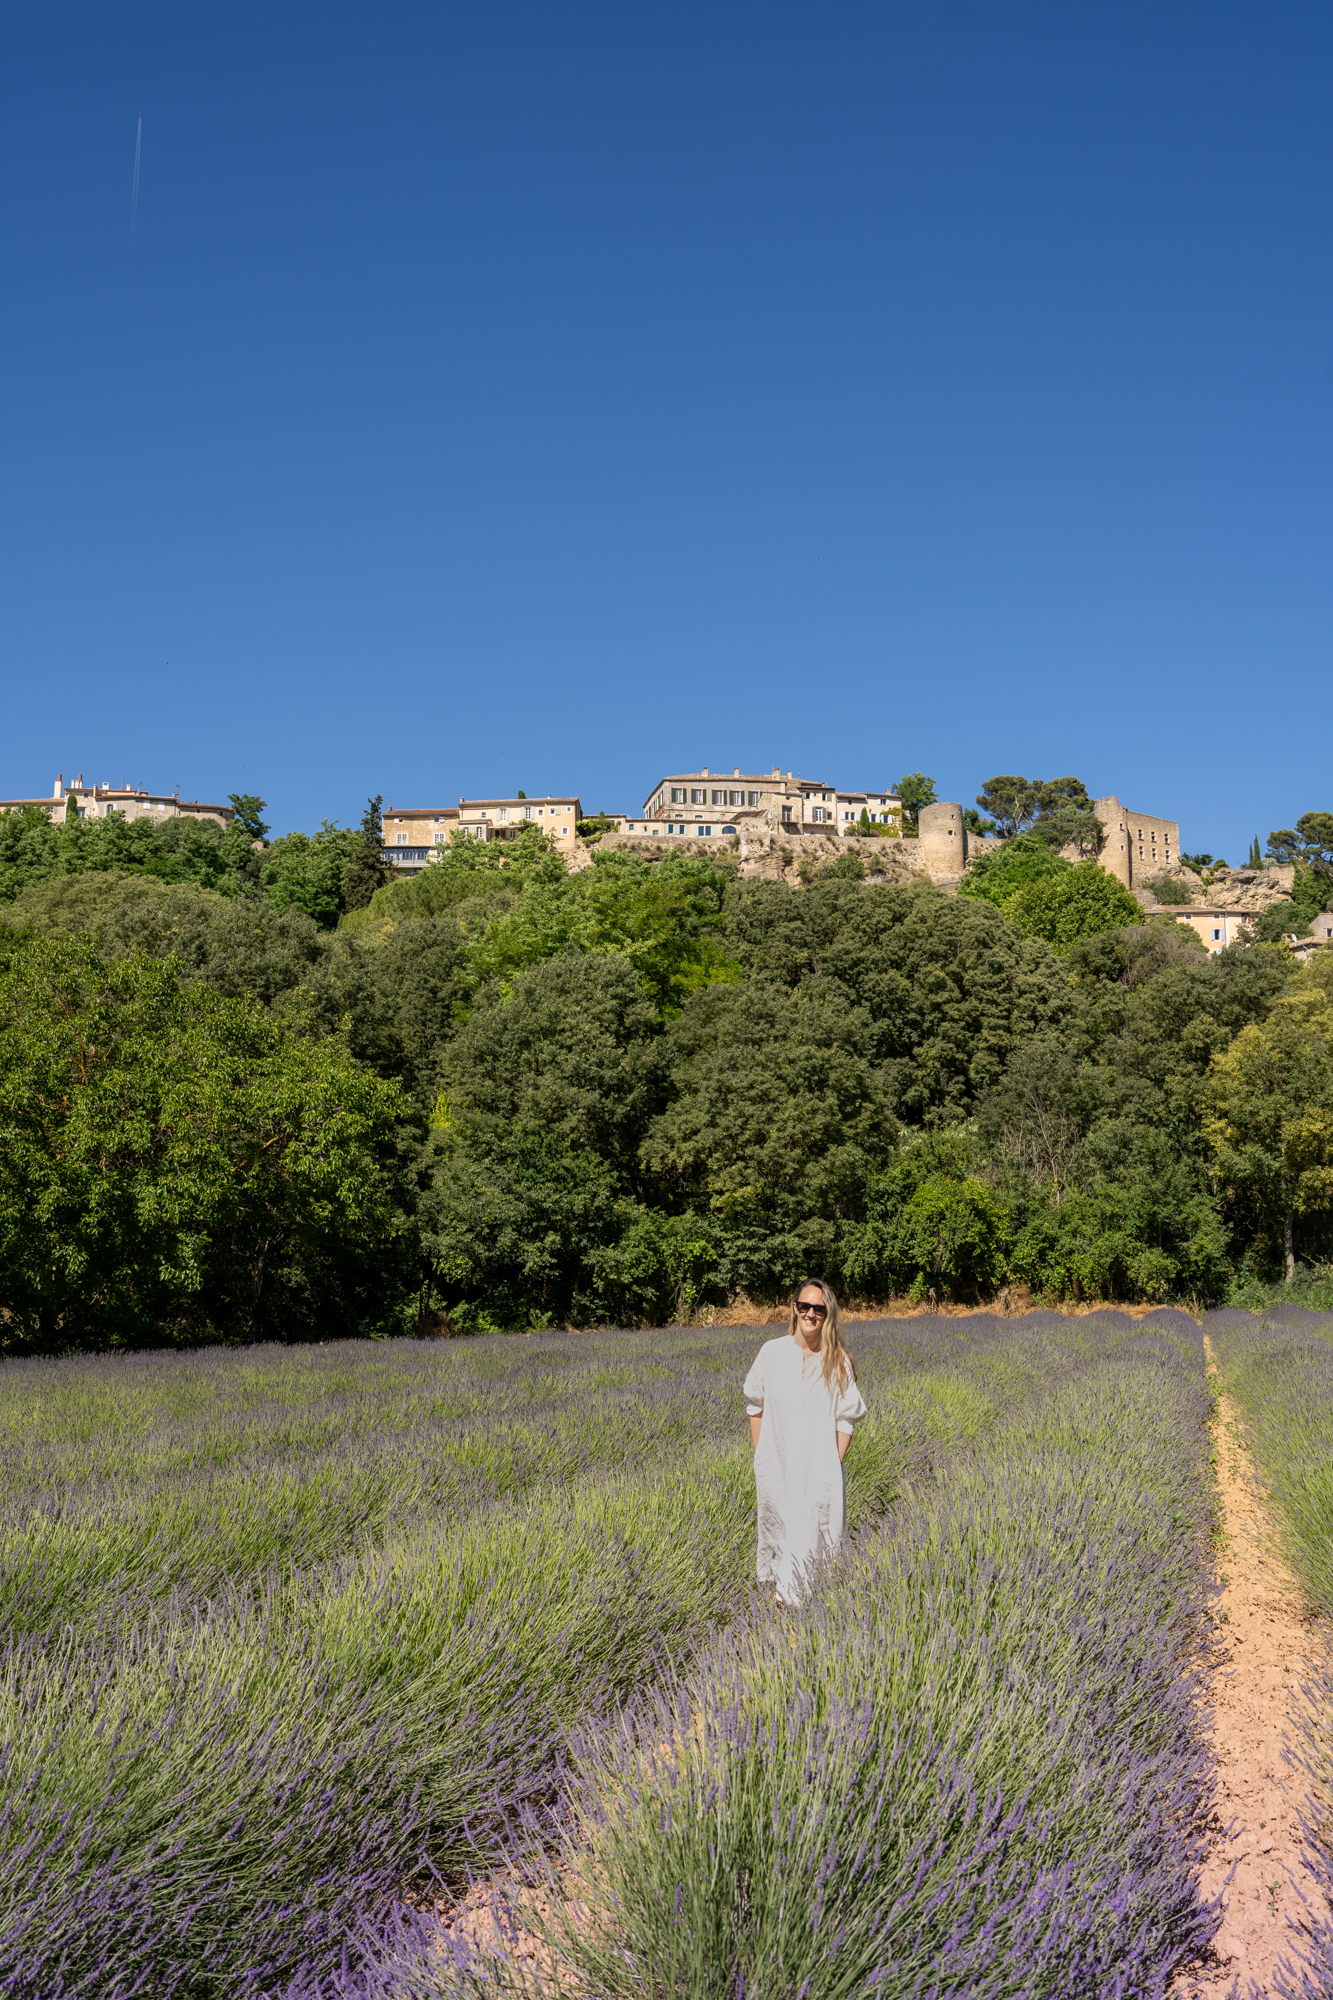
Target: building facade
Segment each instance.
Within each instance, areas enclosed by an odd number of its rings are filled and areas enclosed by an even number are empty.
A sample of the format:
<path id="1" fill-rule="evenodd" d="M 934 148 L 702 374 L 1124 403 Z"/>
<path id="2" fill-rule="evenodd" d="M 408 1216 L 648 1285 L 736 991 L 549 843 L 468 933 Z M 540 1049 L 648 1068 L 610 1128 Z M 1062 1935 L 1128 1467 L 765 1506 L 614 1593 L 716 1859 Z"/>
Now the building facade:
<path id="1" fill-rule="evenodd" d="M 458 808 L 395 809 L 385 813 L 382 820 L 382 853 L 395 876 L 416 874 L 432 863 L 437 849 L 446 846 L 459 821 Z"/>
<path id="2" fill-rule="evenodd" d="M 1116 796 L 1096 800 L 1093 811 L 1103 824 L 1102 846 L 1098 857 L 1101 866 L 1131 889 L 1178 863 L 1180 856 L 1178 822 L 1133 812 L 1123 807 Z"/>
<path id="3" fill-rule="evenodd" d="M 413 875 L 432 864 L 456 832 L 465 837 L 487 841 L 513 836 L 524 824 L 537 823 L 566 853 L 574 848 L 576 822 L 583 816 L 578 797 L 548 798 L 542 799 L 460 800 L 458 807 L 388 808 L 382 816 L 382 852 L 395 877 Z"/>
<path id="4" fill-rule="evenodd" d="M 660 779 L 649 794 L 640 817 L 643 822 L 672 824 L 726 821 L 739 824 L 740 814 L 757 814 L 756 826 L 763 823 L 780 832 L 854 833 L 863 813 L 876 825 L 901 830 L 901 803 L 889 788 L 843 791 L 822 780 L 807 780 L 790 772 L 744 773 L 736 766 L 730 774 L 711 771 L 706 767 L 701 772 L 669 774 Z"/>
<path id="5" fill-rule="evenodd" d="M 1205 906 L 1166 906 L 1175 921 L 1193 929 L 1210 953 L 1219 953 L 1245 936 L 1256 919 L 1256 912 Z"/>
<path id="6" fill-rule="evenodd" d="M 41 808 L 53 818 L 95 819 L 119 816 L 128 819 L 146 818 L 158 822 L 181 817 L 212 820 L 225 829 L 236 816 L 232 806 L 180 799 L 179 793 L 157 795 L 139 787 L 86 784 L 81 774 L 67 789 L 61 773 L 57 775 L 51 795 L 34 798 L 0 800 L 0 811 L 12 811 L 30 807 Z"/>
<path id="7" fill-rule="evenodd" d="M 535 823 L 565 851 L 572 850 L 576 835 L 577 822 L 583 817 L 581 803 L 576 795 L 556 797 L 548 795 L 543 799 L 516 798 L 460 800 L 458 810 L 459 830 L 467 837 L 489 840 L 510 837 L 526 824 Z"/>

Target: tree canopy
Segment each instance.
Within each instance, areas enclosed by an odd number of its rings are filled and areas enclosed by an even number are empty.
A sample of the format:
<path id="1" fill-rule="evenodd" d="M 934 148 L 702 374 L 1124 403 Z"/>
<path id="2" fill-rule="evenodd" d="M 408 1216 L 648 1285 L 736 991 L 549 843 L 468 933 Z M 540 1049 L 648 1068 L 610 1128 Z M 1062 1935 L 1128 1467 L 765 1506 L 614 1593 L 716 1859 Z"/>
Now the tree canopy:
<path id="1" fill-rule="evenodd" d="M 535 826 L 497 843 L 456 842 L 418 878 L 383 883 L 349 912 L 345 881 L 366 833 L 329 827 L 257 846 L 260 832 L 73 821 L 13 813 L 0 823 L 6 903 L 0 911 L 0 1345 L 388 1332 L 446 1320 L 455 1329 L 661 1319 L 740 1296 L 772 1300 L 813 1267 L 856 1296 L 984 1297 L 1004 1283 L 1050 1297 L 1223 1298 L 1232 1282 L 1327 1254 L 1333 1222 L 1328 955 L 1301 971 L 1285 947 L 1255 940 L 1209 955 L 1191 930 L 1152 920 L 1107 872 L 1059 855 L 1035 825 L 977 859 L 957 894 L 830 871 L 804 884 L 740 876 L 733 858 L 598 850 L 573 871 Z"/>

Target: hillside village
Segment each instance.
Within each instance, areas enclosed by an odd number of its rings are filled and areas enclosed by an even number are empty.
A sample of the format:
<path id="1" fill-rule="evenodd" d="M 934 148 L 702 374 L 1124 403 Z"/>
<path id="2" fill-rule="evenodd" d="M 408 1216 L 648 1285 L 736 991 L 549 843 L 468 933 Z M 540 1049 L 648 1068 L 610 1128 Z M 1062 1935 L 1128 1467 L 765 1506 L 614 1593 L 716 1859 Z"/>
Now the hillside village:
<path id="1" fill-rule="evenodd" d="M 653 854 L 668 851 L 680 840 L 724 841 L 735 852 L 741 876 L 805 881 L 843 855 L 856 854 L 869 880 L 900 884 L 924 877 L 947 891 L 956 889 L 975 860 L 1005 845 L 995 833 L 974 830 L 980 815 L 956 801 L 932 801 L 913 812 L 893 788 L 851 789 L 779 769 L 757 773 L 736 768 L 665 774 L 653 784 L 639 812 L 586 815 L 577 795 L 462 799 L 453 807 L 387 807 L 384 814 L 383 853 L 395 876 L 412 876 L 427 868 L 453 837 L 501 841 L 534 822 L 555 840 L 573 869 L 589 866 L 595 848 Z M 1170 917 L 1194 930 L 1207 950 L 1217 952 L 1238 941 L 1269 909 L 1291 897 L 1295 864 L 1275 862 L 1233 869 L 1208 857 L 1202 870 L 1183 861 L 1178 820 L 1135 811 L 1110 794 L 1089 802 L 1098 830 L 1095 854 L 1087 856 L 1076 839 L 1056 848 L 1069 861 L 1092 858 L 1130 890 L 1147 913 Z M 1302 952 L 1333 938 L 1333 915 L 1312 925 L 1313 938 L 1290 940 Z"/>
<path id="2" fill-rule="evenodd" d="M 639 811 L 587 813 L 578 794 L 461 798 L 456 805 L 388 805 L 382 812 L 379 855 L 388 880 L 411 878 L 430 868 L 456 839 L 500 843 L 535 825 L 576 872 L 591 866 L 594 852 L 622 851 L 656 859 L 690 841 L 714 843 L 734 857 L 740 877 L 806 882 L 850 856 L 869 882 L 905 884 L 922 878 L 953 892 L 982 858 L 997 854 L 1024 825 L 1022 813 L 1004 824 L 956 801 L 936 800 L 932 781 L 916 773 L 897 787 L 851 788 L 777 768 L 762 773 L 733 769 L 665 773 L 653 783 Z M 1274 907 L 1289 902 L 1297 880 L 1294 861 L 1259 857 L 1256 842 L 1247 867 L 1182 852 L 1179 821 L 1130 808 L 1115 794 L 1092 799 L 1077 780 L 1063 779 L 1045 787 L 1022 779 L 989 780 L 977 803 L 1003 812 L 1007 786 L 1055 794 L 1054 809 L 1068 816 L 1069 840 L 1049 810 L 1034 817 L 1052 850 L 1071 862 L 1093 860 L 1127 889 L 1146 913 L 1187 926 L 1214 954 L 1241 940 Z M 58 773 L 50 793 L 0 801 L 0 813 L 41 811 L 51 820 L 205 823 L 225 831 L 237 821 L 237 801 L 210 803 L 144 787 L 86 782 L 81 772 L 68 786 Z M 1287 941 L 1302 956 L 1333 940 L 1333 912 L 1311 918 L 1308 937 L 1294 930 Z"/>

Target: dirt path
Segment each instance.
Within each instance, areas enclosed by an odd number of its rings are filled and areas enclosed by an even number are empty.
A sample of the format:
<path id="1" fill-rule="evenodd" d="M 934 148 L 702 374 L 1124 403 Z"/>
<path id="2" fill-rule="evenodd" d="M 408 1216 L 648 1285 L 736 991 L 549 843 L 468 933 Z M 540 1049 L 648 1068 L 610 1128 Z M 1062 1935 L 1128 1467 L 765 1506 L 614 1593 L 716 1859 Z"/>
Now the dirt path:
<path id="1" fill-rule="evenodd" d="M 1214 1686 L 1214 1740 L 1218 1769 L 1218 1835 L 1202 1880 L 1204 1895 L 1216 1895 L 1228 1876 L 1223 1920 L 1214 1944 L 1216 1964 L 1207 1973 L 1188 1976 L 1176 1988 L 1180 2000 L 1229 1992 L 1238 1978 L 1240 1993 L 1269 1994 L 1276 1961 L 1292 1952 L 1287 1918 L 1299 1905 L 1292 1883 L 1301 1872 L 1296 1806 L 1301 1791 L 1284 1762 L 1283 1747 L 1292 1717 L 1293 1698 L 1307 1659 L 1307 1627 L 1296 1582 L 1274 1551 L 1272 1527 L 1248 1451 L 1242 1443 L 1239 1414 L 1225 1395 L 1220 1396 L 1216 1437 L 1223 1534 L 1222 1655 Z M 1205 1340 L 1210 1373 L 1216 1368 L 1211 1343 Z"/>

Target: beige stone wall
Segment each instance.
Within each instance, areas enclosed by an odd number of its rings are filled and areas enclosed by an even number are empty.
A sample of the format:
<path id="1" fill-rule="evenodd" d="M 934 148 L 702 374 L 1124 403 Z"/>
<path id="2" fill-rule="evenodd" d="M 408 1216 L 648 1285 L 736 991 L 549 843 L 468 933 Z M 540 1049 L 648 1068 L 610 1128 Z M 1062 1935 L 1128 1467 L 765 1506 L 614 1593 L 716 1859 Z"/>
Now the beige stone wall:
<path id="1" fill-rule="evenodd" d="M 932 876 L 961 878 L 966 866 L 966 838 L 961 804 L 955 802 L 939 802 L 922 808 L 919 817 L 919 845 L 923 870 Z"/>
<path id="2" fill-rule="evenodd" d="M 1131 811 L 1113 795 L 1095 801 L 1094 810 L 1104 827 L 1102 848 L 1099 857 L 1101 865 L 1127 887 L 1133 888 L 1149 877 L 1175 868 L 1179 862 L 1179 825 L 1174 821 Z"/>

